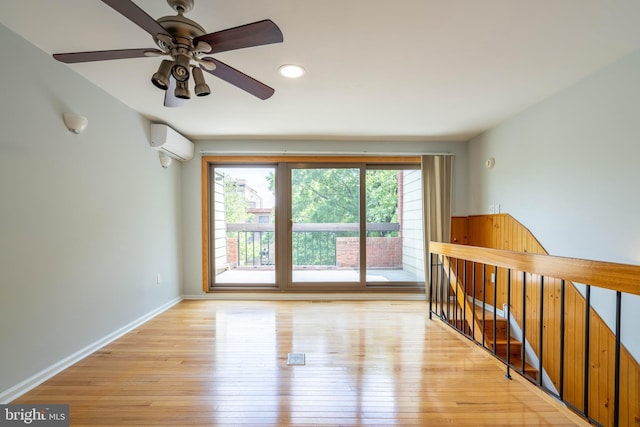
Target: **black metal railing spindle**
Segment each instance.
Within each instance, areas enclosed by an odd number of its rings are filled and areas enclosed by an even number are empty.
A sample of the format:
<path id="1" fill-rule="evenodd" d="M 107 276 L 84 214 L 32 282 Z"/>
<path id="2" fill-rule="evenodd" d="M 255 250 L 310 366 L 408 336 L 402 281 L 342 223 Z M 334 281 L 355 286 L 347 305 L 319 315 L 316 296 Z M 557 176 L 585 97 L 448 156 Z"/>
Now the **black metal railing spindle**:
<path id="1" fill-rule="evenodd" d="M 475 339 L 475 333 L 476 311 L 476 275 L 475 270 L 476 266 L 476 262 L 472 262 L 472 276 L 471 280 L 472 292 L 472 319 L 471 336 Z"/>
<path id="2" fill-rule="evenodd" d="M 439 303 L 440 301 L 439 317 L 442 319 L 444 315 L 444 288 L 445 276 L 445 272 L 444 265 L 445 257 L 443 254 L 442 259 L 442 261 L 440 267 L 440 278 L 441 276 L 440 285 L 440 296 Z"/>
<path id="3" fill-rule="evenodd" d="M 615 353 L 614 376 L 614 417 L 613 426 L 618 427 L 619 423 L 620 401 L 620 368 L 621 346 L 621 305 L 622 295 L 620 291 L 616 291 L 616 311 L 615 315 L 616 319 L 615 328 Z"/>
<path id="4" fill-rule="evenodd" d="M 511 367 L 511 271 L 510 267 L 507 271 L 507 298 L 506 302 L 507 318 L 507 330 L 506 337 L 507 341 L 506 346 L 506 367 L 507 365 L 506 378 L 511 379 L 510 369 Z"/>
<path id="5" fill-rule="evenodd" d="M 523 271 L 522 278 L 522 337 L 521 368 L 521 374 L 525 376 L 526 356 L 526 306 L 527 308 L 526 299 L 526 284 L 527 282 L 526 277 L 527 273 Z"/>
<path id="6" fill-rule="evenodd" d="M 537 381 L 538 387 L 542 385 L 543 359 L 544 319 L 544 289 L 545 277 L 540 275 L 540 300 L 539 323 L 539 330 L 538 365 L 538 376 Z"/>
<path id="7" fill-rule="evenodd" d="M 560 357 L 559 380 L 559 396 L 560 400 L 564 400 L 564 364 L 565 358 L 564 354 L 565 348 L 565 279 L 561 280 L 560 311 Z"/>
<path id="8" fill-rule="evenodd" d="M 493 303 L 494 307 L 493 314 L 493 354 L 496 355 L 497 341 L 497 304 L 498 306 L 497 299 L 497 293 L 498 281 L 497 266 L 494 266 L 494 272 L 492 277 L 493 279 Z"/>
<path id="9" fill-rule="evenodd" d="M 450 309 L 450 294 L 451 272 L 451 260 L 449 257 L 448 262 L 448 273 L 446 289 L 447 314 L 447 322 L 449 323 L 451 322 Z"/>
<path id="10" fill-rule="evenodd" d="M 454 319 L 454 324 L 457 329 L 461 330 L 461 326 L 458 320 L 459 306 L 458 301 L 458 290 L 460 286 L 460 277 L 459 264 L 459 260 L 460 259 L 456 258 L 455 265 L 455 276 L 456 276 L 454 293 L 455 299 L 453 321 Z"/>
<path id="11" fill-rule="evenodd" d="M 433 297 L 434 275 L 434 253 L 429 253 L 430 262 L 429 264 L 430 268 L 429 273 L 429 319 L 432 320 L 433 306 Z"/>
<path id="12" fill-rule="evenodd" d="M 462 272 L 463 278 L 462 282 L 465 304 L 467 301 L 467 296 L 466 292 L 467 292 L 466 264 L 466 260 L 463 260 L 463 274 Z M 467 325 L 466 312 L 465 306 L 463 304 L 462 309 L 462 323 L 465 333 L 465 335 L 469 335 L 468 330 L 469 332 L 469 329 Z"/>
<path id="13" fill-rule="evenodd" d="M 482 346 L 485 347 L 486 345 L 485 332 L 486 334 L 486 264 L 483 263 L 482 268 L 482 297 L 483 295 L 482 304 Z"/>
<path id="14" fill-rule="evenodd" d="M 239 267 L 241 265 L 240 250 L 240 232 L 237 232 L 236 235 L 236 240 L 235 244 L 236 248 L 236 252 L 238 257 L 238 259 L 236 260 Z"/>
<path id="15" fill-rule="evenodd" d="M 304 252 L 303 250 L 304 255 L 303 259 L 307 259 L 308 246 L 307 241 L 307 237 L 308 233 L 304 231 L 303 236 Z M 307 264 L 306 261 L 305 264 Z"/>
<path id="16" fill-rule="evenodd" d="M 333 243 L 334 241 L 333 250 L 333 258 L 332 262 L 334 266 L 335 265 L 337 261 L 337 234 L 335 233 L 333 233 Z"/>
<path id="17" fill-rule="evenodd" d="M 250 247 L 249 242 L 250 244 L 250 238 L 249 233 L 245 233 L 244 238 L 244 254 L 245 266 L 248 267 L 251 265 Z"/>
<path id="18" fill-rule="evenodd" d="M 589 383 L 590 349 L 590 323 L 591 291 L 590 285 L 586 285 L 585 306 L 585 329 L 584 352 L 585 356 L 584 365 L 584 379 L 583 402 L 583 413 L 585 417 L 589 417 Z"/>
<path id="19" fill-rule="evenodd" d="M 253 232 L 252 235 L 252 243 L 251 247 L 252 251 L 252 264 L 254 268 L 256 265 L 256 247 L 255 240 L 256 242 L 255 236 L 256 238 L 256 232 Z"/>

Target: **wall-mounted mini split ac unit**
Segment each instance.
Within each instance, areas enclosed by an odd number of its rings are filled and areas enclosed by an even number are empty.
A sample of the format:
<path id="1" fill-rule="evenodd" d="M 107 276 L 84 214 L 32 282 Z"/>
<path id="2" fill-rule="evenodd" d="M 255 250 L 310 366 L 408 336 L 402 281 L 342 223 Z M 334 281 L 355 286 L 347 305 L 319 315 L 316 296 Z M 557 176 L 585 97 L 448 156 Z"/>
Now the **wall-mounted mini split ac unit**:
<path id="1" fill-rule="evenodd" d="M 163 124 L 151 124 L 150 131 L 150 143 L 151 147 L 175 159 L 182 161 L 188 161 L 194 157 L 194 144 L 183 136 L 168 126 Z"/>

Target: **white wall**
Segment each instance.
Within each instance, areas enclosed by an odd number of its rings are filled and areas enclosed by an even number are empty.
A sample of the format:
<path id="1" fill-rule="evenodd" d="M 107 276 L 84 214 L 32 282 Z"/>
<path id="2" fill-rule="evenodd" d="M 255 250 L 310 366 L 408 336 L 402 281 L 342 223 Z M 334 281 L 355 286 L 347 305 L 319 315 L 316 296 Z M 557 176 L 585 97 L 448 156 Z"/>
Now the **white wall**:
<path id="1" fill-rule="evenodd" d="M 488 213 L 488 204 L 500 203 L 502 212 L 509 213 L 531 230 L 550 254 L 640 265 L 640 199 L 637 195 L 640 182 L 640 52 L 636 52 L 470 141 L 469 146 L 469 213 Z M 640 297 L 625 297 L 623 301 L 623 342 L 640 361 Z M 612 325 L 614 297 L 610 293 L 596 292 L 592 295 L 596 309 Z M 486 169 L 484 163 L 490 157 L 495 157 L 496 163 L 494 169 Z"/>
<path id="2" fill-rule="evenodd" d="M 232 141 L 201 141 L 196 143 L 196 157 L 188 163 L 183 165 L 182 174 L 183 217 L 184 281 L 184 296 L 202 295 L 202 243 L 201 162 L 200 150 L 228 155 L 232 153 L 249 155 L 294 153 L 309 154 L 321 153 L 325 154 L 329 153 L 337 155 L 358 153 L 362 155 L 375 153 L 388 154 L 429 153 L 440 152 L 455 154 L 454 169 L 454 202 L 453 211 L 457 216 L 467 213 L 467 142 L 461 142 L 353 141 L 288 141 L 278 140 L 246 141 L 234 140 Z"/>
<path id="3" fill-rule="evenodd" d="M 148 147 L 148 121 L 69 69 L 0 25 L 0 94 L 0 289 L 0 396 L 21 382 L 181 295 L 181 268 L 180 165 L 175 162 L 167 171 L 161 168 L 157 154 Z M 63 111 L 73 111 L 87 116 L 90 124 L 82 135 L 67 132 L 62 120 Z M 156 285 L 156 273 L 162 273 L 162 284 Z"/>

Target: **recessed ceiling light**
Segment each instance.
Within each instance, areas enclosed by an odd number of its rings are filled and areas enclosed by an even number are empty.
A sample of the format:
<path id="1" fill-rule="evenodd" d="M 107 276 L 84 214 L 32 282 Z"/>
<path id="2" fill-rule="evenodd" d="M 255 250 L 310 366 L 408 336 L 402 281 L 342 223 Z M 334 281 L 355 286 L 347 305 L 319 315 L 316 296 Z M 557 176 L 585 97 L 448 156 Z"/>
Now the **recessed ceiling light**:
<path id="1" fill-rule="evenodd" d="M 282 65 L 279 69 L 281 75 L 288 78 L 296 78 L 300 77 L 305 74 L 305 69 L 302 67 L 298 65 L 286 64 L 287 65 Z"/>

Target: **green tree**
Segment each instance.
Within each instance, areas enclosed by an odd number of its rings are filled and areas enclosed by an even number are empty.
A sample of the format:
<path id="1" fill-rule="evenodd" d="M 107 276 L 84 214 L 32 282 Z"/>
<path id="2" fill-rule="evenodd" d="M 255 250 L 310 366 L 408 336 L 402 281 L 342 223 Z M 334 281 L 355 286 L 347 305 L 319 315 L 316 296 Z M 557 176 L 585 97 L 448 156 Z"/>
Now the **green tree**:
<path id="1" fill-rule="evenodd" d="M 292 174 L 292 211 L 294 215 L 293 222 L 312 223 L 354 223 L 359 221 L 360 170 L 352 168 L 332 168 L 330 169 L 293 169 Z M 367 170 L 366 177 L 366 219 L 368 223 L 391 223 L 398 222 L 398 170 Z M 275 177 L 272 172 L 267 178 L 270 190 L 275 193 Z"/>
<path id="2" fill-rule="evenodd" d="M 311 168 L 309 169 L 292 169 L 291 174 L 291 187 L 292 219 L 294 223 L 358 223 L 360 219 L 360 168 Z M 398 176 L 400 172 L 396 170 L 371 170 L 366 171 L 366 223 L 398 223 Z M 313 233 L 296 233 L 292 241 L 294 264 L 319 265 L 333 263 L 326 256 L 335 257 L 335 245 L 329 243 L 336 237 L 358 236 L 358 232 L 315 232 Z M 397 232 L 383 231 L 373 231 L 366 234 L 371 237 L 397 236 Z M 267 177 L 269 190 L 275 193 L 275 176 L 272 172 Z"/>
<path id="3" fill-rule="evenodd" d="M 333 168 L 329 169 L 293 169 L 292 174 L 292 205 L 293 221 L 300 223 L 357 223 L 359 219 L 359 210 L 360 178 L 359 169 L 349 168 Z"/>
<path id="4" fill-rule="evenodd" d="M 227 223 L 246 223 L 251 221 L 253 215 L 246 212 L 249 206 L 247 200 L 241 192 L 237 180 L 225 174 L 223 178 L 225 201 L 225 215 Z"/>

